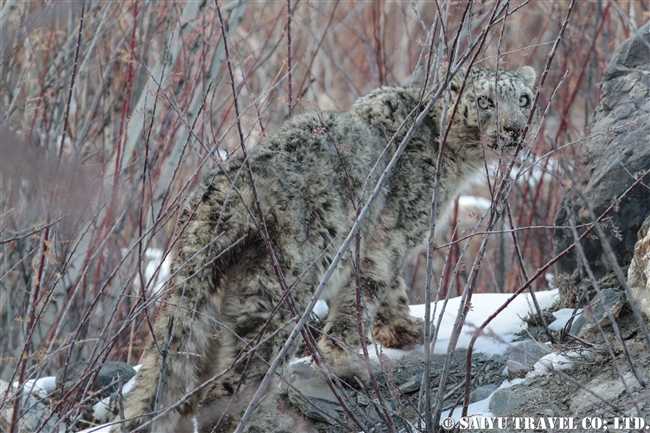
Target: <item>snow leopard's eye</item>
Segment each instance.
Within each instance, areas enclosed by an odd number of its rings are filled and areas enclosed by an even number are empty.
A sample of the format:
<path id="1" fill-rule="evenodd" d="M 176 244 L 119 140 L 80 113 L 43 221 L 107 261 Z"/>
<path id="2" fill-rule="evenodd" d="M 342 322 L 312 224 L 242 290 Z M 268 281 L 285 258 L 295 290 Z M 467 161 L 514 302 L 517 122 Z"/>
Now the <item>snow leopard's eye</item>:
<path id="1" fill-rule="evenodd" d="M 487 109 L 493 106 L 493 104 L 491 100 L 489 98 L 485 97 L 479 97 L 477 101 L 479 108 L 483 109 Z"/>
<path id="2" fill-rule="evenodd" d="M 519 100 L 519 103 L 520 107 L 525 107 L 529 105 L 529 97 L 526 95 L 522 95 Z"/>

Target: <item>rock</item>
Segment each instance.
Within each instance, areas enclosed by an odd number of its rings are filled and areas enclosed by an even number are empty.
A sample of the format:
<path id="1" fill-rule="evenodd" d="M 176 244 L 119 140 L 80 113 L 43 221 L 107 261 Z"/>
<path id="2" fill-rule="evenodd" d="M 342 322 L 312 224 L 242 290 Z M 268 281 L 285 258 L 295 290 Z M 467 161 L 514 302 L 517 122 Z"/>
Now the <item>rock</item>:
<path id="1" fill-rule="evenodd" d="M 288 399 L 295 406 L 307 417 L 319 421 L 331 423 L 333 417 L 335 419 L 339 417 L 339 411 L 343 410 L 331 389 L 322 377 L 307 364 L 303 363 L 297 363 L 289 366 L 285 374 L 292 386 L 288 387 Z"/>
<path id="2" fill-rule="evenodd" d="M 295 362 L 295 363 L 288 365 L 285 369 L 284 373 L 291 383 L 292 382 L 298 379 L 308 379 L 314 377 L 316 373 L 310 364 L 306 362 Z"/>
<path id="3" fill-rule="evenodd" d="M 571 412 L 576 413 L 581 413 L 600 406 L 602 400 L 594 398 L 594 394 L 607 401 L 613 401 L 626 392 L 625 386 L 620 378 L 615 378 L 603 382 L 602 377 L 598 377 L 588 384 L 573 397 L 569 405 Z M 629 372 L 623 375 L 623 380 L 627 383 L 630 388 L 640 388 L 634 377 L 633 373 Z"/>
<path id="4" fill-rule="evenodd" d="M 531 341 L 526 341 L 512 348 L 507 361 L 508 374 L 511 378 L 524 376 L 527 373 L 532 370 L 536 362 L 541 358 L 551 352 L 551 348 L 547 345 L 530 340 Z"/>
<path id="5" fill-rule="evenodd" d="M 109 396 L 117 391 L 117 387 L 122 385 L 135 376 L 136 372 L 131 366 L 123 362 L 118 362 L 108 361 L 103 364 L 92 385 L 91 390 L 96 392 L 100 392 L 99 397 L 102 398 Z M 70 387 L 77 383 L 84 372 L 86 366 L 86 362 L 75 362 L 69 364 L 66 372 L 65 387 Z M 56 383 L 57 389 L 59 389 L 63 378 L 64 368 L 60 368 L 56 374 Z"/>
<path id="6" fill-rule="evenodd" d="M 404 394 L 412 393 L 419 390 L 422 384 L 423 374 L 420 373 L 416 375 L 397 388 Z"/>
<path id="7" fill-rule="evenodd" d="M 550 401 L 546 393 L 548 387 L 531 386 L 525 382 L 518 385 L 506 388 L 501 388 L 493 393 L 489 403 L 489 409 L 492 414 L 497 417 L 531 417 L 535 418 L 546 417 L 564 417 L 569 415 L 562 405 L 557 401 Z M 506 430 L 507 431 L 522 431 L 522 429 Z M 546 429 L 534 431 L 551 431 Z"/>
<path id="8" fill-rule="evenodd" d="M 623 291 L 615 289 L 603 289 L 600 294 L 602 299 L 595 292 L 594 298 L 590 305 L 584 308 L 583 312 L 578 316 L 571 326 L 570 333 L 576 336 L 582 336 L 598 329 L 596 322 L 602 327 L 611 324 L 610 317 L 607 311 L 610 311 L 613 317 L 616 318 L 622 310 L 626 303 L 627 299 Z"/>
<path id="9" fill-rule="evenodd" d="M 486 399 L 493 393 L 498 389 L 498 385 L 494 384 L 489 384 L 487 385 L 481 386 L 475 389 L 470 392 L 470 398 L 469 400 L 470 404 L 479 401 Z"/>
<path id="10" fill-rule="evenodd" d="M 275 400 L 263 402 L 254 413 L 243 432 L 246 433 L 267 433 L 271 432 L 276 433 L 317 433 L 317 429 L 313 421 L 305 418 L 300 412 L 284 400 Z M 276 399 L 279 396 L 275 395 Z"/>
<path id="11" fill-rule="evenodd" d="M 639 239 L 635 246 L 634 256 L 628 272 L 628 284 L 631 289 L 636 302 L 642 312 L 650 319 L 650 215 L 644 222 L 638 234 Z"/>
<path id="12" fill-rule="evenodd" d="M 521 387 L 511 387 L 499 389 L 493 393 L 489 403 L 489 409 L 492 414 L 497 417 L 517 412 L 517 408 L 523 405 L 531 399 L 542 399 L 542 392 L 537 389 L 522 390 Z"/>
<path id="13" fill-rule="evenodd" d="M 24 393 L 21 398 L 21 402 L 16 427 L 18 432 L 27 433 L 38 431 L 50 432 L 55 431 L 54 425 L 56 421 L 56 417 L 51 415 L 50 409 L 36 394 L 28 393 Z M 7 429 L 1 431 L 9 431 L 9 427 L 12 423 L 14 403 L 14 395 L 15 390 L 11 389 L 7 382 L 0 380 L 0 396 L 4 397 L 8 393 L 8 403 L 0 413 L 0 426 Z"/>
<path id="14" fill-rule="evenodd" d="M 639 176 L 650 168 L 650 56 L 650 22 L 638 30 L 646 38 L 645 42 L 635 34 L 620 46 L 609 63 L 601 84 L 601 102 L 596 109 L 590 122 L 591 133 L 596 135 L 584 141 L 578 159 L 584 161 L 584 166 L 575 168 L 574 172 L 582 172 L 577 184 L 564 200 L 555 220 L 556 226 L 571 226 L 567 209 L 575 216 L 577 225 L 592 223 L 584 204 L 576 192 L 579 188 L 598 216 L 604 212 Z M 637 185 L 608 215 L 605 230 L 607 239 L 615 254 L 619 266 L 625 267 L 631 262 L 637 238 L 636 234 L 645 218 L 650 214 L 650 189 L 643 185 Z M 585 253 L 596 278 L 600 279 L 614 268 L 604 256 L 600 240 L 594 236 L 587 236 L 582 242 Z M 578 277 L 578 260 L 574 250 L 557 261 L 556 268 L 558 274 L 565 274 L 575 281 Z M 556 255 L 575 242 L 571 229 L 556 229 L 554 242 Z M 565 306 L 574 305 L 579 293 L 574 293 L 566 286 L 560 286 L 561 303 Z M 645 186 L 650 183 L 650 173 L 644 179 Z"/>

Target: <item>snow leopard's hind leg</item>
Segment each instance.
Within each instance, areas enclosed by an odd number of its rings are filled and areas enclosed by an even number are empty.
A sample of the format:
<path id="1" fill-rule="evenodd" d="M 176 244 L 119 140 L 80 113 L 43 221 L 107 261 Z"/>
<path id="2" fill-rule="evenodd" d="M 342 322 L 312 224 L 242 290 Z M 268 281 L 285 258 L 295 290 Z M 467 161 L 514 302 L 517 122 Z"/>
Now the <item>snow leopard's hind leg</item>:
<path id="1" fill-rule="evenodd" d="M 193 413 L 201 398 L 201 392 L 194 392 L 212 370 L 211 362 L 217 357 L 218 341 L 214 339 L 215 329 L 213 317 L 218 317 L 219 300 L 197 287 L 198 299 L 183 295 L 183 290 L 179 288 L 167 301 L 167 305 L 154 325 L 154 335 L 149 341 L 137 379 L 124 404 L 124 426 L 127 431 L 174 433 L 186 431 L 181 421 L 185 417 Z M 122 432 L 120 425 L 116 423 L 110 433 Z M 154 416 L 161 417 L 143 428 L 141 426 L 151 421 Z M 188 286 L 198 281 L 198 279 L 188 281 Z M 193 431 L 193 427 L 187 425 L 188 431 Z M 188 395 L 187 401 L 180 402 Z"/>
<path id="2" fill-rule="evenodd" d="M 290 312 L 286 299 L 268 258 L 259 256 L 254 259 L 234 266 L 226 275 L 221 284 L 225 291 L 221 314 L 221 327 L 219 334 L 220 345 L 218 362 L 213 373 L 215 380 L 206 396 L 199 406 L 197 419 L 200 433 L 216 431 L 221 432 L 233 431 L 262 379 L 286 342 L 295 325 L 295 320 Z M 292 295 L 296 297 L 298 302 L 307 295 L 302 284 L 298 283 L 292 290 Z"/>

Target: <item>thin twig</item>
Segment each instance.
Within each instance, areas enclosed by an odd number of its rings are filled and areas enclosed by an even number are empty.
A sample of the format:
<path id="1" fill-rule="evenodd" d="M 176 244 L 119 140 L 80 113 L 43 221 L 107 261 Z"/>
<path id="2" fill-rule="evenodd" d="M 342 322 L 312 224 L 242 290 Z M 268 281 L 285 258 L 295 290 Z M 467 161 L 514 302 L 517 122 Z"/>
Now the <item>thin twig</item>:
<path id="1" fill-rule="evenodd" d="M 288 90 L 288 117 L 292 116 L 292 53 L 291 28 L 292 18 L 291 1 L 287 0 L 287 51 L 288 55 L 287 60 L 287 64 L 288 72 L 287 70 Z"/>

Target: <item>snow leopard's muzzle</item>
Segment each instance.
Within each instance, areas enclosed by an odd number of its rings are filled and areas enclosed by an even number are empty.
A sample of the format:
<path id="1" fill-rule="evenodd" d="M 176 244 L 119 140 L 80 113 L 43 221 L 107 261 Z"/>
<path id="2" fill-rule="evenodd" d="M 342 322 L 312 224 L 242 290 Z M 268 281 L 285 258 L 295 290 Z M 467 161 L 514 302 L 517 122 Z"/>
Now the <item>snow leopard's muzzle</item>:
<path id="1" fill-rule="evenodd" d="M 504 125 L 501 129 L 498 146 L 504 148 L 509 148 L 517 146 L 520 142 L 523 132 L 525 128 L 525 123 L 514 122 L 509 124 Z"/>
<path id="2" fill-rule="evenodd" d="M 499 133 L 498 142 L 494 143 L 495 147 L 505 149 L 513 148 L 520 144 L 523 137 L 523 133 L 526 128 L 528 120 L 522 113 L 517 113 L 513 116 L 505 116 L 500 120 L 501 126 Z M 530 132 L 531 128 L 529 126 L 527 136 Z"/>

